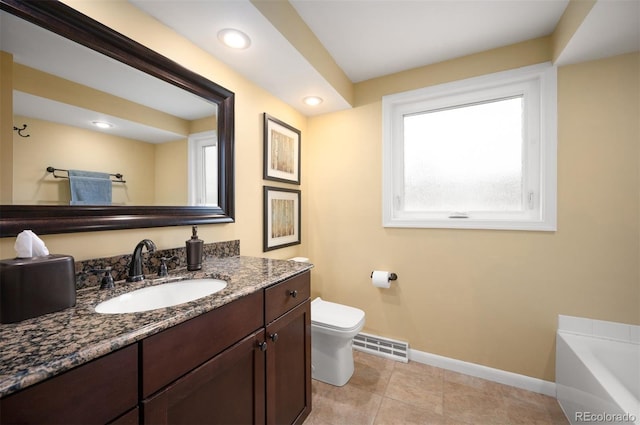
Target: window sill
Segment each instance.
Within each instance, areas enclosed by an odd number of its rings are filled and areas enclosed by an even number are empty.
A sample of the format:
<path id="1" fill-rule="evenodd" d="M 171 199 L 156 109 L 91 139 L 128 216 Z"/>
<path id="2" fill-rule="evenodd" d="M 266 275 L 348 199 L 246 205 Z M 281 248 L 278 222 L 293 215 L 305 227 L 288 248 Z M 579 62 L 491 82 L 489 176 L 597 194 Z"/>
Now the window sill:
<path id="1" fill-rule="evenodd" d="M 383 219 L 383 227 L 392 228 L 423 228 L 446 229 L 466 229 L 489 230 L 535 231 L 555 232 L 557 229 L 556 221 L 551 219 L 535 221 L 529 220 L 497 220 L 462 218 L 451 218 L 434 220 L 400 219 Z"/>

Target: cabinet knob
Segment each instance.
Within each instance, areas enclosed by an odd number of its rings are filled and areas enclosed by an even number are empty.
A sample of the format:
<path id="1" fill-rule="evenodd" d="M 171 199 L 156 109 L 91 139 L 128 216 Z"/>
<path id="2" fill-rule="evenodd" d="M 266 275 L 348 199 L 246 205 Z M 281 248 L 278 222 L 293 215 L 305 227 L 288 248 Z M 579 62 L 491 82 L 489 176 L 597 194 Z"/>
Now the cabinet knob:
<path id="1" fill-rule="evenodd" d="M 294 298 L 296 298 L 298 294 L 297 290 L 291 290 L 293 291 L 289 291 L 289 295 Z"/>
<path id="2" fill-rule="evenodd" d="M 259 347 L 260 351 L 265 352 L 267 349 L 267 342 L 259 342 L 258 345 L 258 349 Z"/>
<path id="3" fill-rule="evenodd" d="M 269 336 L 272 341 L 275 342 L 278 340 L 279 336 L 277 333 L 274 333 Z"/>

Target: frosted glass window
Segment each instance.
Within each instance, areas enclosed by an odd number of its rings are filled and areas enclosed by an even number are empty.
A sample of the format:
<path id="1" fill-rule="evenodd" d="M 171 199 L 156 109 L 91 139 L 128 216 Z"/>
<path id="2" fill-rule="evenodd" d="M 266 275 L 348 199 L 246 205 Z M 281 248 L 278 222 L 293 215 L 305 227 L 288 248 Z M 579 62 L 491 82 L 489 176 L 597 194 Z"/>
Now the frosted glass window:
<path id="1" fill-rule="evenodd" d="M 218 161 L 217 150 L 217 144 L 203 146 L 203 160 L 204 200 L 204 205 L 217 205 L 218 199 L 217 174 L 217 165 Z"/>
<path id="2" fill-rule="evenodd" d="M 522 96 L 513 98 L 404 116 L 404 207 L 406 211 L 432 211 L 455 212 L 480 211 L 520 211 L 523 207 L 523 107 Z"/>
<path id="3" fill-rule="evenodd" d="M 382 219 L 384 227 L 496 229 L 556 231 L 557 154 L 557 69 L 547 63 L 496 73 L 386 96 L 382 100 L 383 124 L 383 168 Z"/>

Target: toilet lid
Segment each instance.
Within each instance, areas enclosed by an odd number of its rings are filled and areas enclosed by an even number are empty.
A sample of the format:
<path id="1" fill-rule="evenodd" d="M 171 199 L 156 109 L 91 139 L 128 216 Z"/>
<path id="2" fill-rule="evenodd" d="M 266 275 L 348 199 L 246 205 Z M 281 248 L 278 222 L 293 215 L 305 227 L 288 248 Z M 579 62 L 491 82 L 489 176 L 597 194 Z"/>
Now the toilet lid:
<path id="1" fill-rule="evenodd" d="M 362 310 L 352 307 L 326 301 L 318 297 L 311 302 L 311 318 L 312 323 L 321 326 L 341 330 L 348 330 L 356 328 L 364 319 L 365 314 Z"/>

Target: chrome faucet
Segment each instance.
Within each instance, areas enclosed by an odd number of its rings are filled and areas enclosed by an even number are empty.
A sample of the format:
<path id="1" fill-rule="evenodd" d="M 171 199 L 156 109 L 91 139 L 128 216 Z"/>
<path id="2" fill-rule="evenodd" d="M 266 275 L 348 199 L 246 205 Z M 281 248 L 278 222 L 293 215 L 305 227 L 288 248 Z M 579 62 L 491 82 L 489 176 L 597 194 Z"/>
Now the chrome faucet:
<path id="1" fill-rule="evenodd" d="M 142 248 L 146 247 L 148 252 L 153 252 L 156 250 L 156 246 L 152 241 L 148 239 L 144 239 L 138 243 L 133 252 L 128 274 L 128 276 L 126 279 L 127 282 L 136 282 L 144 280 L 144 277 L 142 263 Z"/>

